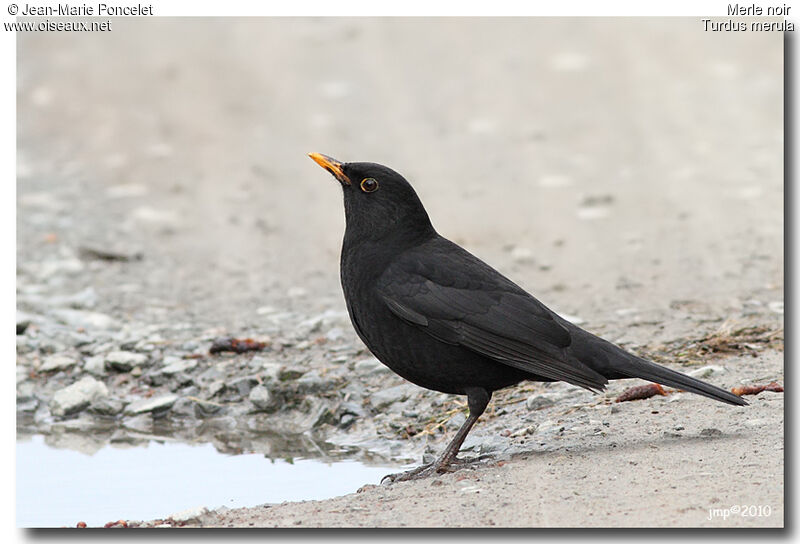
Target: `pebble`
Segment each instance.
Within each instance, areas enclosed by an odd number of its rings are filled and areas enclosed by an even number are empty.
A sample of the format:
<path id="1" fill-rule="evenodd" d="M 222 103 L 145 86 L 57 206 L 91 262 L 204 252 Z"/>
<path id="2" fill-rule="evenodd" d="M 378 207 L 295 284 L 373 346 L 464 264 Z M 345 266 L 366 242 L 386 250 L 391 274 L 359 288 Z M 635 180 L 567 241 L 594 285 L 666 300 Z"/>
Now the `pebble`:
<path id="1" fill-rule="evenodd" d="M 514 246 L 511 251 L 511 257 L 514 262 L 521 263 L 529 263 L 534 261 L 533 252 L 529 249 L 524 247 Z"/>
<path id="2" fill-rule="evenodd" d="M 547 396 L 541 395 L 534 395 L 527 398 L 526 403 L 526 408 L 532 411 L 537 410 L 551 406 L 555 405 L 555 401 L 551 398 Z"/>
<path id="3" fill-rule="evenodd" d="M 166 394 L 157 397 L 136 401 L 128 405 L 125 409 L 125 415 L 137 415 L 154 412 L 162 412 L 168 410 L 180 398 L 174 394 Z"/>
<path id="4" fill-rule="evenodd" d="M 260 370 L 260 375 L 264 381 L 271 382 L 275 382 L 280 381 L 280 377 L 283 366 L 279 363 L 267 360 L 261 357 L 254 357 L 251 361 L 251 368 L 255 367 L 256 369 Z"/>
<path id="5" fill-rule="evenodd" d="M 290 298 L 299 298 L 304 297 L 308 294 L 308 290 L 302 287 L 295 286 L 288 289 L 286 294 Z"/>
<path id="6" fill-rule="evenodd" d="M 766 427 L 769 423 L 770 422 L 766 419 L 756 418 L 758 419 L 749 419 L 745 421 L 745 425 L 749 427 Z"/>
<path id="7" fill-rule="evenodd" d="M 336 380 L 327 377 L 323 377 L 317 369 L 313 369 L 306 373 L 295 382 L 298 394 L 312 394 L 333 389 Z"/>
<path id="8" fill-rule="evenodd" d="M 50 372 L 68 369 L 76 364 L 77 361 L 74 358 L 62 355 L 50 355 L 44 359 L 38 370 L 41 372 Z"/>
<path id="9" fill-rule="evenodd" d="M 390 373 L 390 369 L 384 365 L 375 357 L 372 357 L 355 362 L 354 367 L 353 367 L 356 373 L 362 376 L 369 376 Z"/>
<path id="10" fill-rule="evenodd" d="M 466 420 L 466 415 L 462 412 L 457 412 L 446 422 L 446 426 L 451 429 L 456 430 L 462 426 Z"/>
<path id="11" fill-rule="evenodd" d="M 537 429 L 538 429 L 538 425 L 532 425 L 528 426 L 522 427 L 512 432 L 510 436 L 515 438 L 530 435 L 536 433 Z"/>
<path id="12" fill-rule="evenodd" d="M 198 365 L 198 361 L 195 359 L 185 359 L 172 356 L 168 356 L 163 358 L 163 363 L 165 366 L 158 370 L 158 373 L 168 375 L 168 376 L 193 370 Z"/>
<path id="13" fill-rule="evenodd" d="M 775 313 L 779 314 L 783 314 L 784 312 L 784 302 L 782 301 L 772 301 L 768 303 L 768 306 L 769 310 Z"/>
<path id="14" fill-rule="evenodd" d="M 119 323 L 113 318 L 105 314 L 97 312 L 73 309 L 65 308 L 54 310 L 50 313 L 61 322 L 67 325 L 77 328 L 107 330 L 119 328 Z"/>
<path id="15" fill-rule="evenodd" d="M 402 384 L 382 390 L 372 394 L 369 399 L 371 405 L 375 410 L 380 410 L 391 404 L 405 400 L 414 393 L 415 387 L 409 384 Z"/>
<path id="16" fill-rule="evenodd" d="M 279 406 L 279 401 L 275 396 L 271 394 L 268 388 L 263 385 L 258 385 L 252 388 L 248 396 L 248 399 L 258 411 L 271 411 L 275 409 Z"/>
<path id="17" fill-rule="evenodd" d="M 33 315 L 17 310 L 16 313 L 16 334 L 19 335 L 24 334 L 27 329 L 33 321 L 35 319 Z"/>
<path id="18" fill-rule="evenodd" d="M 54 296 L 48 298 L 48 302 L 51 306 L 62 307 L 77 309 L 85 309 L 94 307 L 97 303 L 99 297 L 93 287 L 89 287 L 72 295 Z"/>
<path id="19" fill-rule="evenodd" d="M 97 399 L 108 396 L 108 390 L 105 384 L 92 377 L 88 376 L 68 386 L 59 390 L 54 394 L 50 404 L 50 410 L 53 415 L 59 417 L 73 414 L 79 412 L 89 406 L 91 402 Z"/>
<path id="20" fill-rule="evenodd" d="M 563 424 L 553 420 L 548 420 L 541 422 L 535 430 L 536 434 L 546 435 L 547 434 L 552 434 L 556 433 L 560 431 L 564 428 Z"/>
<path id="21" fill-rule="evenodd" d="M 724 367 L 717 365 L 707 365 L 687 372 L 687 376 L 688 375 L 695 378 L 702 379 L 710 377 L 714 375 L 725 373 L 727 371 Z"/>
<path id="22" fill-rule="evenodd" d="M 251 376 L 245 376 L 236 379 L 231 382 L 228 386 L 228 388 L 234 390 L 242 397 L 247 397 L 253 388 L 255 386 L 259 384 L 259 382 L 255 377 Z"/>
<path id="23" fill-rule="evenodd" d="M 176 212 L 169 210 L 161 210 L 148 206 L 140 206 L 130 212 L 129 217 L 135 221 L 144 224 L 148 224 L 154 226 L 175 227 L 179 225 L 180 221 Z"/>
<path id="24" fill-rule="evenodd" d="M 193 508 L 187 509 L 171 515 L 168 518 L 174 522 L 185 523 L 195 520 L 208 513 L 210 511 L 204 506 L 198 506 Z"/>
<path id="25" fill-rule="evenodd" d="M 475 434 L 474 436 L 470 434 L 467 437 L 462 447 L 463 450 L 469 450 L 479 454 L 483 454 L 499 450 L 504 446 L 504 443 L 496 436 L 491 435 L 487 436 Z"/>
<path id="26" fill-rule="evenodd" d="M 203 418 L 210 416 L 215 416 L 224 413 L 225 406 L 216 402 L 206 401 L 196 398 L 191 399 L 185 399 L 190 401 L 194 409 L 194 415 Z M 172 410 L 174 410 L 176 405 L 184 399 L 179 399 L 173 407 Z"/>
<path id="27" fill-rule="evenodd" d="M 338 327 L 334 327 L 328 331 L 325 335 L 326 340 L 330 342 L 334 342 L 339 340 L 345 337 L 345 333 L 344 330 Z"/>
<path id="28" fill-rule="evenodd" d="M 107 398 L 101 398 L 92 402 L 87 410 L 91 413 L 103 416 L 115 416 L 121 413 L 124 407 L 122 402 L 118 400 Z"/>
<path id="29" fill-rule="evenodd" d="M 304 369 L 294 365 L 290 366 L 282 366 L 278 374 L 278 381 L 284 382 L 296 380 L 302 376 L 306 373 L 306 369 Z"/>
<path id="30" fill-rule="evenodd" d="M 218 380 L 213 382 L 206 387 L 206 394 L 207 398 L 212 398 L 217 396 L 224 392 L 226 388 L 225 382 L 222 380 Z"/>
<path id="31" fill-rule="evenodd" d="M 113 351 L 105 355 L 105 362 L 106 368 L 122 372 L 130 372 L 135 366 L 142 365 L 148 362 L 148 357 L 146 355 L 138 353 L 126 351 Z"/>
<path id="32" fill-rule="evenodd" d="M 83 367 L 84 371 L 88 372 L 96 376 L 102 376 L 106 374 L 105 357 L 101 355 L 97 355 L 86 358 L 84 361 Z"/>

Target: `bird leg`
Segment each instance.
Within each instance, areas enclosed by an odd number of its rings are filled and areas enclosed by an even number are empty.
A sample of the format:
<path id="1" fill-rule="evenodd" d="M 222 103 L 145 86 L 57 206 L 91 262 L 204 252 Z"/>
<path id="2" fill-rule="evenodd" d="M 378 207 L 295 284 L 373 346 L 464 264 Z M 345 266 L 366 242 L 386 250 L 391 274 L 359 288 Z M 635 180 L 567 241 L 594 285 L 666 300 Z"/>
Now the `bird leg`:
<path id="1" fill-rule="evenodd" d="M 390 483 L 409 480 L 420 479 L 439 473 L 447 472 L 453 464 L 464 463 L 456 457 L 466 437 L 478 419 L 485 410 L 491 397 L 491 393 L 482 388 L 468 388 L 466 392 L 468 399 L 469 415 L 443 453 L 433 462 L 402 473 L 386 475 L 381 481 Z"/>

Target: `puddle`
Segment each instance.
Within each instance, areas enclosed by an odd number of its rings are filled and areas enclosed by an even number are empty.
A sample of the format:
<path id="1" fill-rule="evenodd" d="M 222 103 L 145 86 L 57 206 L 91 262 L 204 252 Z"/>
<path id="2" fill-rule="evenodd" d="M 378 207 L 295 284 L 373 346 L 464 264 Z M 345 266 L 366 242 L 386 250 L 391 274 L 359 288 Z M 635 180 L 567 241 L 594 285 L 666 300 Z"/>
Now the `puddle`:
<path id="1" fill-rule="evenodd" d="M 89 526 L 101 526 L 110 521 L 159 519 L 193 507 L 206 506 L 213 509 L 222 506 L 233 508 L 288 501 L 323 499 L 353 492 L 366 483 L 377 484 L 384 475 L 394 471 L 399 467 L 367 465 L 357 461 L 308 459 L 270 459 L 262 454 L 227 455 L 219 452 L 210 444 L 193 444 L 148 442 L 145 447 L 104 447 L 90 455 L 71 450 L 54 448 L 46 444 L 43 436 L 37 435 L 16 444 L 17 527 L 74 527 L 81 520 Z"/>

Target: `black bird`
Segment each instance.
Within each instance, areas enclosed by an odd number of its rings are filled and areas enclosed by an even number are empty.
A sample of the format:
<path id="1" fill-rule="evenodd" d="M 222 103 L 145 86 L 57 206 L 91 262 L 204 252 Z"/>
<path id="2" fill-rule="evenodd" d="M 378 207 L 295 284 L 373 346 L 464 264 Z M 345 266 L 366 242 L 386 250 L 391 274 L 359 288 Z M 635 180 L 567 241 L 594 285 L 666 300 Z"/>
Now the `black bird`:
<path id="1" fill-rule="evenodd" d="M 357 334 L 379 360 L 403 378 L 428 389 L 467 396 L 469 416 L 441 456 L 434 463 L 388 478 L 401 481 L 444 471 L 454 461 L 467 434 L 484 411 L 494 391 L 524 381 L 564 381 L 599 393 L 611 379 L 639 378 L 691 392 L 734 405 L 747 405 L 740 397 L 722 389 L 633 355 L 565 320 L 499 272 L 435 231 L 423 206 L 409 182 L 389 167 L 367 162 L 344 163 L 316 152 L 309 156 L 339 180 L 344 194 L 346 222 L 340 265 L 341 281 L 349 316 Z"/>

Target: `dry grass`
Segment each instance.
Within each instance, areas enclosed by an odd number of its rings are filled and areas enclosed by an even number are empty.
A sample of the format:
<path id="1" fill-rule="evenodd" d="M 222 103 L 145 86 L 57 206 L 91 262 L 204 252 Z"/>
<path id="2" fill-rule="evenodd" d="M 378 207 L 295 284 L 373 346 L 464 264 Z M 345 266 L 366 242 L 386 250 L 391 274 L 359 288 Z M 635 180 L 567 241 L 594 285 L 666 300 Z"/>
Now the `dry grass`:
<path id="1" fill-rule="evenodd" d="M 708 358 L 716 358 L 731 355 L 750 355 L 754 357 L 766 349 L 772 349 L 783 350 L 784 342 L 784 329 L 771 327 L 766 325 L 748 325 L 732 320 L 727 320 L 717 330 L 700 338 L 678 339 L 665 343 L 647 346 L 639 351 L 642 356 L 657 362 L 675 362 L 691 365 L 705 364 Z"/>

